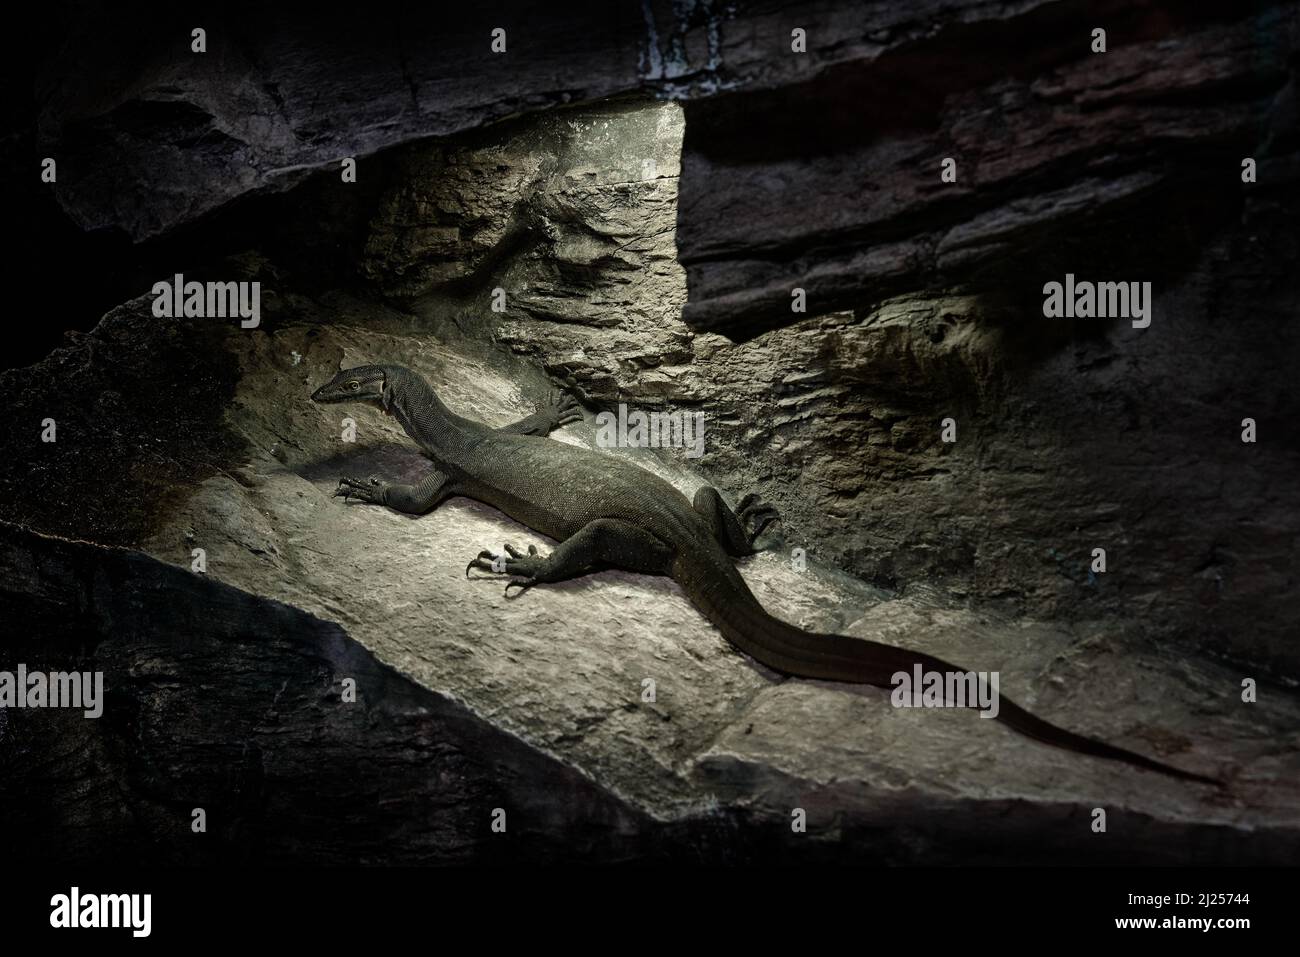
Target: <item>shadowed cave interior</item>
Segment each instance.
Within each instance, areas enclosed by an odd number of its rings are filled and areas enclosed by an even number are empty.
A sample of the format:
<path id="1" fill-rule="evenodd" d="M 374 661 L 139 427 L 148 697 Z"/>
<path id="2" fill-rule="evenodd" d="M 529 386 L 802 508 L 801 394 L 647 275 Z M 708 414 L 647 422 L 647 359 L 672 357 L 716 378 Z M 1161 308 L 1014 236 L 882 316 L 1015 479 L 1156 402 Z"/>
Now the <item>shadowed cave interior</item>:
<path id="1" fill-rule="evenodd" d="M 1199 12 L 1176 24 L 1179 45 L 1157 58 L 1161 33 L 1136 16 L 1131 47 L 1102 79 L 1059 53 L 1017 69 L 970 65 L 843 129 L 830 119 L 799 139 L 800 102 L 837 117 L 866 91 L 919 76 L 971 40 L 958 31 L 757 88 L 698 97 L 606 96 L 377 148 L 345 187 L 334 165 L 136 237 L 123 283 L 140 292 L 34 364 L 0 372 L 15 422 L 58 421 L 58 442 L 11 434 L 0 467 L 6 659 L 106 671 L 106 715 L 0 713 L 0 802 L 20 859 L 55 841 L 70 860 L 425 863 L 476 860 L 848 860 L 878 862 L 1284 863 L 1300 850 L 1296 584 L 1295 219 L 1294 56 L 1270 62 L 1249 17 L 1225 25 Z M 804 628 L 876 639 L 1001 675 L 1003 693 L 1055 723 L 1228 782 L 1204 789 L 1030 741 L 969 711 L 893 709 L 887 691 L 781 678 L 735 652 L 668 580 L 610 571 L 504 598 L 501 580 L 465 578 L 465 563 L 483 548 L 554 544 L 484 505 L 459 497 L 418 518 L 332 497 L 340 474 L 414 480 L 428 465 L 394 420 L 367 406 L 313 406 L 307 396 L 342 367 L 392 361 L 422 373 L 455 412 L 499 426 L 532 412 L 555 387 L 581 395 L 586 416 L 551 439 L 594 448 L 596 412 L 618 406 L 706 414 L 706 453 L 616 448 L 687 494 L 711 483 L 733 501 L 754 490 L 782 513 L 741 571 L 769 611 Z M 1152 280 L 1153 325 L 1043 319 L 1041 285 L 1065 274 Z M 261 324 L 155 318 L 148 286 L 171 274 L 262 282 Z M 941 193 L 929 160 L 937 144 L 972 161 L 972 185 Z M 1272 176 L 1249 192 L 1238 185 L 1239 134 L 1248 127 Z M 1009 50 L 1047 14 L 975 28 Z M 215 841 L 184 840 L 192 807 L 207 807 Z M 510 807 L 510 836 L 493 836 L 486 808 Z M 1205 68 L 1209 42 L 1249 54 Z M 808 313 L 790 313 L 790 288 L 808 287 Z M 790 835 L 791 808 L 807 809 L 808 834 Z M 1260 443 L 1239 441 L 1245 415 L 1259 422 Z M 1093 808 L 1108 808 L 1108 834 L 1090 831 Z M 358 703 L 338 705 L 344 679 L 357 681 Z M 1259 683 L 1258 702 L 1242 703 L 1242 678 Z M 957 421 L 958 441 L 940 441 L 943 418 Z M 1089 569 L 1096 546 L 1107 550 L 1107 571 Z"/>

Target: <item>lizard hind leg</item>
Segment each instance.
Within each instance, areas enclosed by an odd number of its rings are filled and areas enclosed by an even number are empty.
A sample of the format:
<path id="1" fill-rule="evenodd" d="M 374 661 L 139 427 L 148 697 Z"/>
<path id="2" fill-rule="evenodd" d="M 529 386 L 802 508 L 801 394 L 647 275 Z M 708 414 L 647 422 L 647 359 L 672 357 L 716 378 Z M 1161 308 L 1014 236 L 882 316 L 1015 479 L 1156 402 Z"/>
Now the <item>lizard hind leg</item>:
<path id="1" fill-rule="evenodd" d="M 653 535 L 629 523 L 612 519 L 597 519 L 584 526 L 576 533 L 562 542 L 548 555 L 542 557 L 534 546 L 530 546 L 526 555 L 507 543 L 503 554 L 495 555 L 489 550 L 481 551 L 466 567 L 467 578 L 471 568 L 519 578 L 506 584 L 506 597 L 515 597 L 537 584 L 561 581 L 578 577 L 603 567 L 615 567 L 630 571 L 658 574 L 667 574 L 673 558 L 672 550 Z M 511 587 L 521 590 L 511 596 Z"/>
<path id="2" fill-rule="evenodd" d="M 754 542 L 765 528 L 778 517 L 775 508 L 761 502 L 756 494 L 750 493 L 743 497 L 734 511 L 725 503 L 716 489 L 706 486 L 697 491 L 693 500 L 694 509 L 703 517 L 717 539 L 732 557 L 742 557 L 755 553 Z"/>

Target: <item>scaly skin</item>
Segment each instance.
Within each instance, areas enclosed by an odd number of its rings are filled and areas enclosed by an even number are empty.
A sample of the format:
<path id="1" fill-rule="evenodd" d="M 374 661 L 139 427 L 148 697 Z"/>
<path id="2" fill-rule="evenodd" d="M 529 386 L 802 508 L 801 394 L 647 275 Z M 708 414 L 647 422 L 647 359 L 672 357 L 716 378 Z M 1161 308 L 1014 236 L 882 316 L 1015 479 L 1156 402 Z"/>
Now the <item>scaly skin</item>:
<path id="1" fill-rule="evenodd" d="M 419 515 L 451 496 L 463 495 L 494 506 L 525 525 L 561 543 L 546 557 L 531 547 L 526 554 L 507 544 L 503 557 L 481 550 L 466 567 L 512 576 L 505 592 L 575 577 L 606 566 L 669 576 L 679 583 L 698 609 L 738 648 L 774 670 L 794 676 L 893 687 L 892 675 L 920 665 L 926 672 L 966 671 L 932 656 L 848 636 L 806 632 L 768 614 L 753 595 L 731 558 L 753 552 L 753 541 L 775 513 L 749 495 L 733 513 L 714 489 L 703 488 L 692 503 L 662 478 L 621 459 L 544 438 L 552 430 L 582 417 L 576 403 L 569 396 L 515 424 L 497 430 L 451 413 L 421 376 L 398 365 L 371 365 L 345 370 L 311 396 L 317 402 L 368 401 L 393 415 L 435 465 L 429 475 L 416 485 L 398 485 L 376 478 L 341 478 L 337 494 Z M 1054 726 L 1001 697 L 998 718 L 1017 731 L 1050 744 L 1187 780 L 1213 784 L 1217 781 Z"/>

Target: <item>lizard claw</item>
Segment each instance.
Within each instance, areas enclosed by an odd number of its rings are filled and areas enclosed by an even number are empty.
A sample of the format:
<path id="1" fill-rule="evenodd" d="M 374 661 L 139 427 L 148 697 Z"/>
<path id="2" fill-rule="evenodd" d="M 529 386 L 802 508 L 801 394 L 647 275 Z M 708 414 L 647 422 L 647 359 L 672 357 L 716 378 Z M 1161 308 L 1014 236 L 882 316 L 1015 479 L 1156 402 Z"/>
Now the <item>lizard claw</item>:
<path id="1" fill-rule="evenodd" d="M 779 518 L 779 514 L 776 508 L 761 501 L 758 495 L 754 493 L 748 493 L 739 500 L 736 514 L 745 530 L 751 544 L 755 541 L 768 525 Z"/>
<path id="2" fill-rule="evenodd" d="M 555 429 L 583 419 L 583 413 L 576 398 L 568 393 L 557 393 L 553 391 L 549 397 L 549 410 L 555 424 Z"/>
<path id="3" fill-rule="evenodd" d="M 499 575 L 521 576 L 524 580 L 507 582 L 504 597 L 511 598 L 518 597 L 519 592 L 511 596 L 510 589 L 514 587 L 521 589 L 520 593 L 538 583 L 537 575 L 546 559 L 540 555 L 536 546 L 529 545 L 526 554 L 506 542 L 502 554 L 495 554 L 489 550 L 482 550 L 466 567 L 466 578 L 470 577 L 470 570 L 475 568 Z"/>
<path id="4" fill-rule="evenodd" d="M 478 555 L 467 564 L 465 574 L 468 580 L 470 577 L 470 569 L 477 568 L 483 570 L 496 572 L 500 570 L 497 567 L 498 557 L 489 550 L 484 549 Z"/>
<path id="5" fill-rule="evenodd" d="M 526 557 L 522 553 L 509 543 L 504 543 L 504 549 L 511 559 L 518 559 L 522 560 Z M 538 551 L 535 545 L 529 545 L 528 548 L 527 556 L 534 557 L 538 555 Z M 508 561 L 504 564 L 509 565 Z"/>
<path id="6" fill-rule="evenodd" d="M 375 504 L 384 504 L 385 483 L 374 477 L 366 479 L 355 479 L 343 476 L 333 494 L 334 497 L 343 497 L 346 501 L 353 497 L 365 502 Z"/>
<path id="7" fill-rule="evenodd" d="M 523 592 L 537 584 L 535 580 L 530 579 L 523 581 L 512 581 L 507 583 L 504 592 L 504 597 L 508 599 L 518 598 Z M 510 590 L 514 586 L 521 590 L 514 595 L 511 595 Z"/>

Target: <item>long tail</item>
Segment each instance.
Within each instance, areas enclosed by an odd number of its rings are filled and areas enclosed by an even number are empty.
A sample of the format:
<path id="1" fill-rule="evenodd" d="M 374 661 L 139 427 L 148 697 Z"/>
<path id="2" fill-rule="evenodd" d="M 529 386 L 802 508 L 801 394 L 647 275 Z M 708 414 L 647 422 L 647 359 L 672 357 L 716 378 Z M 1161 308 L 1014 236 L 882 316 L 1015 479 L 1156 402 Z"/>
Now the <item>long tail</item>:
<path id="1" fill-rule="evenodd" d="M 967 671 L 935 657 L 865 639 L 804 631 L 770 615 L 760 604 L 722 548 L 702 550 L 697 543 L 679 550 L 671 575 L 688 593 L 696 605 L 733 645 L 768 667 L 791 676 L 873 685 L 884 688 L 894 688 L 893 676 L 899 672 L 911 674 L 918 663 L 924 671 L 949 673 Z M 1219 780 L 1170 766 L 1137 753 L 1061 728 L 1037 717 L 1005 697 L 1000 697 L 998 719 L 1022 734 L 1074 752 L 1111 759 L 1187 781 L 1221 785 Z"/>

